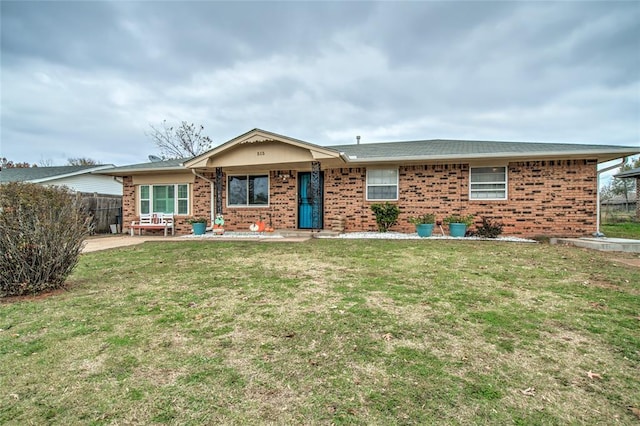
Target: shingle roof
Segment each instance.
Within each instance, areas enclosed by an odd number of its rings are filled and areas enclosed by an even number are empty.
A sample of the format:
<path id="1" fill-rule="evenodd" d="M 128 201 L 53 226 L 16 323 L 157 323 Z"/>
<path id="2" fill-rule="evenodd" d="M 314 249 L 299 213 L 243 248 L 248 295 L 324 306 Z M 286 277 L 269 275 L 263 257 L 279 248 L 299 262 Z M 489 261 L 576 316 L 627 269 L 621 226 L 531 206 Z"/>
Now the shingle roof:
<path id="1" fill-rule="evenodd" d="M 604 153 L 622 151 L 636 151 L 640 152 L 640 148 L 605 145 L 594 145 L 559 143 L 519 142 L 508 142 L 434 139 L 414 141 L 356 144 L 332 146 L 328 147 L 344 152 L 350 160 L 409 159 L 465 158 L 528 156 L 572 155 L 587 153 Z"/>
<path id="2" fill-rule="evenodd" d="M 172 159 L 153 162 L 148 162 L 135 164 L 112 168 L 105 172 L 105 174 L 114 175 L 122 175 L 128 172 L 141 172 L 159 170 L 163 170 L 167 171 L 172 170 L 187 170 L 182 164 L 192 157 L 185 157 L 187 158 Z"/>
<path id="3" fill-rule="evenodd" d="M 640 168 L 636 168 L 614 175 L 614 176 L 618 178 L 623 178 L 640 177 Z"/>
<path id="4" fill-rule="evenodd" d="M 95 169 L 105 169 L 111 167 L 111 165 L 88 165 L 84 166 L 66 166 L 44 167 L 16 168 L 3 168 L 0 172 L 0 182 L 30 182 L 47 180 L 59 178 L 66 176 L 81 174 L 85 172 L 89 173 Z"/>
<path id="5" fill-rule="evenodd" d="M 183 164 L 210 154 L 231 145 L 239 139 L 255 132 L 259 132 L 279 138 L 290 140 L 297 144 L 339 153 L 345 162 L 353 164 L 364 163 L 381 163 L 431 161 L 451 161 L 520 158 L 518 159 L 563 158 L 593 158 L 601 162 L 632 155 L 640 153 L 640 147 L 607 145 L 527 142 L 510 142 L 467 140 L 446 140 L 442 139 L 396 142 L 386 142 L 325 146 L 317 145 L 258 129 L 253 130 L 229 141 L 197 157 L 142 163 L 118 167 L 105 171 L 105 174 L 124 176 L 131 173 L 149 173 L 155 171 L 182 171 L 188 168 Z"/>

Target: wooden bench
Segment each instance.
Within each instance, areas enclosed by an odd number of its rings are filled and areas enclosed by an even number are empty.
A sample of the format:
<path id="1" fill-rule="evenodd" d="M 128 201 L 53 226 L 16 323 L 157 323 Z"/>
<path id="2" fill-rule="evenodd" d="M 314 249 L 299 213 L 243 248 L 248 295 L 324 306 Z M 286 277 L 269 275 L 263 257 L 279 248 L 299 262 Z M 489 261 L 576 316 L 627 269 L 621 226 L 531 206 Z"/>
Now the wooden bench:
<path id="1" fill-rule="evenodd" d="M 166 238 L 168 229 L 171 229 L 171 233 L 173 236 L 175 231 L 174 226 L 174 221 L 173 214 L 161 213 L 152 213 L 148 214 L 140 214 L 140 221 L 132 221 L 130 228 L 130 233 L 132 237 L 134 234 L 134 230 L 137 229 L 140 236 L 143 229 L 160 230 L 164 230 L 164 235 Z"/>

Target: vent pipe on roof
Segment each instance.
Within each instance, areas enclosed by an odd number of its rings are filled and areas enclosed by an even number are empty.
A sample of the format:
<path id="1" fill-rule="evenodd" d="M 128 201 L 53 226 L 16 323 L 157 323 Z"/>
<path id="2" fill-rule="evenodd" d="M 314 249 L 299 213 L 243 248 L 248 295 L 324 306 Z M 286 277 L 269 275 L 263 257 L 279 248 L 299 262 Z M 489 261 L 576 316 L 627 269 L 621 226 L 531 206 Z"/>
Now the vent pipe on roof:
<path id="1" fill-rule="evenodd" d="M 362 138 L 358 135 L 357 137 L 356 135 L 356 141 L 359 146 L 360 143 L 360 138 Z"/>

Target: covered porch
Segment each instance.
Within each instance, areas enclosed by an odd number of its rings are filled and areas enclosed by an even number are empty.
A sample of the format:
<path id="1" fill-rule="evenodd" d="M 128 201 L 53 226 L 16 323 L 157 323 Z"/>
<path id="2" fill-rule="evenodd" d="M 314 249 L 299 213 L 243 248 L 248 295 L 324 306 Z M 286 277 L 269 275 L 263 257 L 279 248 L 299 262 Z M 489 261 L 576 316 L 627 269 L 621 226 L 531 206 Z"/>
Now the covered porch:
<path id="1" fill-rule="evenodd" d="M 252 224 L 262 221 L 269 228 L 285 231 L 318 231 L 327 228 L 330 220 L 325 214 L 325 199 L 324 170 L 344 164 L 341 154 L 334 150 L 261 130 L 255 129 L 185 163 L 194 174 L 210 183 L 211 191 L 211 221 L 218 215 L 223 215 L 226 229 L 234 231 L 247 231 Z"/>

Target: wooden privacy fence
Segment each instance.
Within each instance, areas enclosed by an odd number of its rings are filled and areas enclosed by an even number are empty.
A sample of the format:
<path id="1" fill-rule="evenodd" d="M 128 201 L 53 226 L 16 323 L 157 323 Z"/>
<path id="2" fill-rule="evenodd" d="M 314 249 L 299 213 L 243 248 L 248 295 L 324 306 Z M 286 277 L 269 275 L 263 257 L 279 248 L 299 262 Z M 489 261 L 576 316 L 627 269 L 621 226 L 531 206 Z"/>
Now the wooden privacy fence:
<path id="1" fill-rule="evenodd" d="M 81 199 L 82 203 L 92 216 L 93 229 L 91 233 L 107 233 L 111 232 L 110 225 L 116 225 L 118 232 L 121 232 L 122 216 L 122 196 L 116 195 L 111 195 L 92 193 L 77 193 Z"/>

